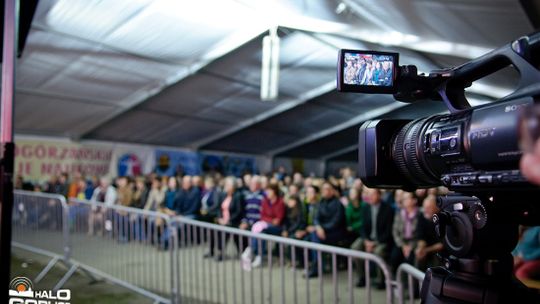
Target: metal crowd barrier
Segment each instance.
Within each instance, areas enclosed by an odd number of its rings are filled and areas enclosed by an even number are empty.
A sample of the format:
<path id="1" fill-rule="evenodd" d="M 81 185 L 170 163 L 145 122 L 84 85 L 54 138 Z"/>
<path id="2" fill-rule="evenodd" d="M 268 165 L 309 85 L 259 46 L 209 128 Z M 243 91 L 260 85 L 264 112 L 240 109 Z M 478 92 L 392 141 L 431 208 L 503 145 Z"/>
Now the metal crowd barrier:
<path id="1" fill-rule="evenodd" d="M 409 265 L 399 266 L 397 282 L 393 281 L 388 266 L 380 257 L 368 253 L 265 234 L 258 234 L 238 229 L 139 209 L 80 200 L 66 201 L 62 196 L 31 192 L 15 191 L 13 246 L 51 257 L 50 261 L 36 279 L 41 281 L 57 262 L 64 264 L 69 270 L 55 288 L 61 288 L 75 271 L 80 270 L 92 278 L 102 278 L 151 298 L 157 303 L 217 302 L 222 303 L 353 303 L 357 300 L 365 299 L 366 303 L 380 302 L 393 303 L 394 289 L 397 285 L 399 303 L 403 303 L 403 288 L 401 277 L 403 273 L 409 274 L 409 286 L 413 277 L 421 280 L 423 273 Z M 262 266 L 245 271 L 240 256 L 245 247 L 256 243 L 263 261 Z M 353 266 L 357 260 L 363 261 L 366 275 L 366 288 L 355 288 L 356 273 Z M 385 291 L 374 290 L 371 278 L 372 271 L 380 271 L 384 277 Z M 216 255 L 221 247 L 222 261 L 217 261 L 202 258 L 213 243 Z M 313 257 L 317 259 L 317 278 L 310 279 L 304 276 Z"/>
<path id="2" fill-rule="evenodd" d="M 161 302 L 171 298 L 171 294 L 175 293 L 172 282 L 174 275 L 173 259 L 174 235 L 169 234 L 170 218 L 161 213 L 115 205 L 110 206 L 100 203 L 71 199 L 69 203 L 69 222 L 72 250 L 72 258 L 98 276 L 121 282 L 127 287 Z"/>
<path id="3" fill-rule="evenodd" d="M 63 196 L 43 193 L 37 194 L 32 192 L 18 191 L 14 191 L 14 197 L 13 220 L 13 234 L 12 239 L 15 244 L 23 243 L 27 246 L 49 251 L 68 260 L 70 256 L 69 231 L 68 233 L 67 224 L 64 220 L 68 210 L 66 200 Z M 44 234 L 58 234 L 63 237 L 50 241 L 44 242 Z"/>
<path id="4" fill-rule="evenodd" d="M 425 275 L 425 273 L 411 265 L 406 263 L 402 263 L 398 268 L 396 272 L 396 278 L 398 289 L 398 297 L 399 304 L 404 304 L 404 294 L 403 277 L 406 273 L 407 277 L 407 286 L 409 303 L 411 304 L 414 303 L 415 297 L 415 288 L 417 292 L 421 290 L 422 285 Z M 416 280 L 418 285 L 415 286 L 414 281 Z"/>
<path id="5" fill-rule="evenodd" d="M 71 253 L 71 249 L 68 226 L 66 221 L 68 209 L 66 200 L 63 196 L 50 194 L 21 191 L 16 190 L 14 193 L 14 203 L 12 223 L 12 246 L 48 257 L 50 259 L 46 266 L 37 276 L 33 282 L 40 282 L 57 263 L 63 263 L 66 267 L 71 267 L 69 263 Z M 68 276 L 64 276 L 60 282 L 61 282 Z"/>
<path id="6" fill-rule="evenodd" d="M 178 217 L 173 220 L 173 227 L 177 227 L 179 235 L 178 247 L 175 251 L 177 270 L 177 289 L 184 298 L 200 301 L 227 303 L 274 303 L 354 303 L 356 299 L 364 298 L 367 303 L 372 303 L 372 293 L 385 293 L 386 303 L 392 303 L 393 283 L 388 266 L 380 257 L 368 253 L 265 234 L 258 234 L 229 227 L 202 222 L 182 217 Z M 369 274 L 374 267 L 380 269 L 384 275 L 386 287 L 384 291 L 372 291 L 370 276 L 366 274 L 366 287 L 362 289 L 355 288 L 356 273 L 353 269 L 353 263 L 357 258 L 364 261 L 365 273 Z M 237 258 L 242 252 L 243 248 L 255 241 L 260 249 L 266 247 L 263 254 L 263 265 L 250 271 L 243 270 L 241 259 Z M 222 247 L 224 254 L 222 263 L 205 260 L 202 265 L 195 265 L 207 250 L 213 240 L 215 248 Z M 310 279 L 302 275 L 308 272 L 308 265 L 312 254 L 317 256 L 318 277 Z M 295 266 L 299 261 L 303 262 L 303 268 L 297 270 Z M 232 245 L 236 241 L 240 250 Z"/>
<path id="7" fill-rule="evenodd" d="M 68 270 L 53 289 L 58 291 L 76 271 L 81 271 L 94 281 L 99 277 L 139 293 L 152 299 L 157 303 L 170 303 L 175 293 L 173 289 L 174 268 L 172 264 L 173 250 L 174 246 L 168 245 L 170 236 L 167 232 L 170 218 L 158 213 L 120 206 L 106 206 L 102 203 L 77 200 L 67 200 L 61 195 L 22 191 L 14 191 L 13 229 L 13 247 L 49 257 L 49 262 L 33 281 L 37 283 L 42 280 L 57 263 L 63 264 Z"/>

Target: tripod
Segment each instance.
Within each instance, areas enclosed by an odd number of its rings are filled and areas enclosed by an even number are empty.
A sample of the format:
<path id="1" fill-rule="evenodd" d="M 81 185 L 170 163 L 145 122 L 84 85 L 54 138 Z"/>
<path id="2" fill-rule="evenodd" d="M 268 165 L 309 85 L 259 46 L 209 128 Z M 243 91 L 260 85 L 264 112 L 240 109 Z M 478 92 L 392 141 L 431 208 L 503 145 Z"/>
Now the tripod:
<path id="1" fill-rule="evenodd" d="M 498 195 L 481 197 L 457 195 L 442 197 L 438 198 L 438 205 L 441 211 L 432 217 L 436 227 L 436 232 L 445 245 L 446 253 L 443 257 L 444 267 L 436 267 L 428 269 L 422 287 L 421 294 L 422 304 L 449 303 L 540 303 L 540 297 L 528 289 L 513 276 L 513 259 L 511 252 L 516 246 L 518 239 L 518 224 L 538 224 L 539 207 L 529 204 L 513 204 L 509 202 L 510 198 L 509 194 Z M 526 198 L 530 200 L 531 196 L 521 194 Z M 513 195 L 512 200 L 518 199 L 517 195 Z"/>

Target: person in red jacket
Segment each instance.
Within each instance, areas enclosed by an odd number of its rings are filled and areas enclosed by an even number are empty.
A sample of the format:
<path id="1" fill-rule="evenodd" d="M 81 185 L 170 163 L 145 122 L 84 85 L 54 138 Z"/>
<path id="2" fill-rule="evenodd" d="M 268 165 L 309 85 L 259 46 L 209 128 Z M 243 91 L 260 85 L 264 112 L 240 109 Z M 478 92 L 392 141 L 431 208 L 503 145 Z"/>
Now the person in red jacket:
<path id="1" fill-rule="evenodd" d="M 278 187 L 276 184 L 272 184 L 267 188 L 266 193 L 266 198 L 262 200 L 261 209 L 261 221 L 268 223 L 268 227 L 264 230 L 272 229 L 271 228 L 277 229 L 280 228 L 285 215 L 286 208 L 282 198 Z"/>
<path id="2" fill-rule="evenodd" d="M 281 235 L 282 229 L 282 224 L 285 217 L 286 207 L 277 184 L 270 184 L 266 190 L 266 195 L 261 204 L 261 219 L 253 225 L 252 232 L 257 233 L 265 233 L 275 235 Z M 266 250 L 266 242 L 262 241 L 262 250 L 259 250 L 259 242 L 257 238 L 252 238 L 251 246 L 248 250 L 256 255 L 250 266 L 253 267 L 260 267 L 262 260 L 262 256 Z M 251 257 L 251 253 L 248 258 L 247 254 L 244 258 L 247 260 Z M 251 267 L 243 267 L 248 271 Z M 248 263 L 246 260 L 244 264 Z"/>

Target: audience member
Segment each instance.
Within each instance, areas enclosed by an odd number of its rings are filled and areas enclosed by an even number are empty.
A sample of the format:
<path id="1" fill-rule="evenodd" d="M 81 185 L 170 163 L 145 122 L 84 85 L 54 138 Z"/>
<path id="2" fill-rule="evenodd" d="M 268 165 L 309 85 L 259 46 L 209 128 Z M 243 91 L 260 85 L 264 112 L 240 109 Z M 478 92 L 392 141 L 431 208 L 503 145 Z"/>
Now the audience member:
<path id="1" fill-rule="evenodd" d="M 67 198 L 76 198 L 79 193 L 79 188 L 80 184 L 79 182 L 83 179 L 81 173 L 79 172 L 75 172 L 73 175 L 71 182 L 69 184 L 67 194 Z"/>
<path id="2" fill-rule="evenodd" d="M 110 180 L 106 177 L 101 177 L 99 186 L 95 189 L 91 198 L 91 202 L 98 203 L 102 203 L 106 206 L 110 206 L 114 205 L 117 199 L 117 193 L 115 188 L 111 186 Z M 100 234 L 103 234 L 103 230 L 111 227 L 105 227 L 105 209 L 98 207 L 94 205 L 91 209 L 92 209 L 89 214 L 88 223 L 89 229 L 88 233 L 92 235 L 94 234 L 95 226 L 98 225 L 100 229 Z"/>
<path id="3" fill-rule="evenodd" d="M 428 189 L 418 189 L 414 192 L 418 201 L 418 202 L 422 203 L 427 196 L 428 194 Z"/>
<path id="4" fill-rule="evenodd" d="M 244 195 L 241 189 L 236 189 L 236 179 L 233 177 L 226 177 L 224 184 L 224 190 L 221 194 L 219 199 L 220 203 L 218 203 L 219 207 L 216 222 L 220 225 L 237 228 L 240 224 L 244 216 Z M 223 240 L 221 234 L 219 234 L 217 240 L 212 233 L 209 241 L 210 247 L 208 253 L 204 255 L 205 258 L 214 257 L 215 255 L 215 249 L 217 246 L 218 252 L 215 260 L 222 261 L 223 259 L 223 249 L 228 241 L 230 234 L 226 234 L 226 239 Z M 236 234 L 233 238 L 237 249 L 239 255 L 242 249 L 240 246 L 240 239 Z"/>
<path id="5" fill-rule="evenodd" d="M 355 241 L 350 248 L 375 254 L 387 261 L 393 246 L 392 227 L 394 216 L 394 211 L 389 205 L 382 203 L 381 192 L 379 189 L 364 188 L 363 195 L 363 199 L 367 204 L 363 207 L 362 218 L 363 224 L 360 233 L 360 238 Z M 357 262 L 358 276 L 358 281 L 356 285 L 359 287 L 365 286 L 365 274 L 364 263 L 358 260 Z M 375 283 L 378 288 L 384 288 L 382 272 L 378 269 Z"/>
<path id="6" fill-rule="evenodd" d="M 252 175 L 250 174 L 244 174 L 242 178 L 243 182 L 243 186 L 242 188 L 238 188 L 238 190 L 245 192 L 247 194 L 248 191 L 249 193 L 249 185 L 251 185 L 251 181 Z"/>
<path id="7" fill-rule="evenodd" d="M 245 196 L 245 216 L 242 220 L 239 228 L 245 230 L 251 230 L 252 225 L 256 222 L 260 220 L 261 214 L 261 205 L 264 198 L 264 194 L 261 190 L 261 184 L 259 176 L 253 176 L 250 178 L 249 191 Z"/>
<path id="8" fill-rule="evenodd" d="M 160 179 L 154 178 L 151 183 L 151 188 L 148 195 L 144 206 L 144 210 L 153 211 L 158 211 L 162 210 L 165 206 L 164 207 L 165 198 L 165 194 L 167 190 L 166 187 L 162 187 Z"/>
<path id="9" fill-rule="evenodd" d="M 144 208 L 149 192 L 148 187 L 147 189 L 145 178 L 143 177 L 138 177 L 136 178 L 135 179 L 135 183 L 134 190 L 132 198 L 132 206 L 140 209 Z"/>
<path id="10" fill-rule="evenodd" d="M 350 244 L 360 236 L 360 232 L 362 224 L 362 208 L 364 204 L 361 200 L 360 195 L 357 189 L 351 188 L 349 191 L 347 208 L 345 210 L 347 230 L 349 235 L 346 237 L 351 240 Z"/>
<path id="11" fill-rule="evenodd" d="M 68 175 L 67 173 L 63 173 L 58 176 L 51 176 L 49 182 L 45 184 L 44 191 L 45 193 L 59 194 L 64 196 L 67 197 L 68 193 Z"/>
<path id="12" fill-rule="evenodd" d="M 117 200 L 118 204 L 124 206 L 128 207 L 132 206 L 133 200 L 133 189 L 131 183 L 128 178 L 129 177 L 119 177 L 117 180 Z"/>
<path id="13" fill-rule="evenodd" d="M 19 190 L 23 190 L 23 186 L 25 182 L 24 179 L 25 178 L 21 175 L 17 175 L 15 179 L 14 185 L 14 189 Z M 33 186 L 32 187 L 33 189 Z"/>
<path id="14" fill-rule="evenodd" d="M 305 230 L 306 226 L 306 220 L 302 206 L 299 197 L 295 196 L 290 196 L 286 201 L 286 206 L 287 208 L 285 214 L 286 216 L 284 221 L 283 230 L 281 234 L 284 237 L 289 237 L 299 239 L 304 238 L 297 233 Z"/>
<path id="15" fill-rule="evenodd" d="M 318 206 L 317 212 L 314 219 L 315 231 L 311 232 L 309 236 L 309 240 L 315 243 L 320 243 L 332 245 L 335 245 L 339 242 L 346 231 L 345 212 L 344 208 L 337 196 L 337 189 L 328 182 L 325 182 L 322 187 L 322 198 Z M 319 275 L 317 265 L 318 261 L 316 251 L 311 251 L 311 267 L 307 277 L 316 277 Z"/>
<path id="16" fill-rule="evenodd" d="M 144 210 L 164 213 L 167 214 L 172 215 L 173 211 L 167 208 L 165 203 L 166 193 L 169 190 L 166 185 L 167 183 L 167 179 L 160 179 L 156 177 L 151 180 L 150 190 L 144 206 Z M 162 239 L 162 235 L 167 235 L 163 233 L 165 223 L 162 217 L 149 217 L 145 216 L 142 222 L 142 228 L 150 234 L 146 236 L 154 244 L 159 242 L 157 241 Z M 174 188 L 176 187 L 176 180 L 173 176 L 170 186 Z M 174 200 L 174 191 L 171 191 L 169 196 L 172 203 Z"/>
<path id="17" fill-rule="evenodd" d="M 87 181 L 86 185 L 85 198 L 89 200 L 92 196 L 94 191 L 99 185 L 99 179 L 97 176 L 93 176 Z"/>
<path id="18" fill-rule="evenodd" d="M 236 188 L 239 189 L 241 190 L 239 191 L 245 192 L 246 186 L 245 188 L 244 182 L 242 178 L 238 177 L 239 178 L 235 178 L 236 184 Z M 223 185 L 221 185 L 221 188 L 223 188 Z"/>
<path id="19" fill-rule="evenodd" d="M 301 189 L 304 185 L 304 178 L 301 173 L 297 172 L 296 171 L 293 175 L 293 178 L 292 183 L 297 186 L 298 189 Z"/>
<path id="20" fill-rule="evenodd" d="M 306 193 L 306 197 L 304 206 L 306 219 L 306 225 L 307 225 L 305 230 L 301 230 L 297 232 L 298 238 L 301 239 L 308 235 L 307 234 L 315 231 L 315 218 L 317 211 L 320 199 L 319 198 L 319 187 L 312 185 L 307 187 Z"/>
<path id="21" fill-rule="evenodd" d="M 260 181 L 260 185 L 261 189 L 265 189 L 269 186 L 269 182 L 270 182 L 268 177 L 264 175 L 260 176 L 258 176 L 258 178 Z"/>
<path id="22" fill-rule="evenodd" d="M 299 187 L 295 184 L 292 184 L 288 186 L 286 194 L 287 197 L 299 196 L 300 192 L 300 191 Z"/>
<path id="23" fill-rule="evenodd" d="M 435 226 L 433 222 L 433 215 L 439 211 L 436 202 L 436 197 L 433 195 L 428 195 L 423 202 L 422 214 L 418 221 L 418 226 L 416 230 L 417 236 L 417 246 L 415 252 L 416 267 L 422 271 L 426 271 L 428 267 L 438 266 L 440 263 L 436 255 L 443 250 L 443 245 L 435 233 Z"/>
<path id="24" fill-rule="evenodd" d="M 217 218 L 220 206 L 221 191 L 216 187 L 214 179 L 211 177 L 206 177 L 204 183 L 204 188 L 201 199 L 201 204 L 200 215 L 199 219 L 206 222 L 213 222 Z"/>
<path id="25" fill-rule="evenodd" d="M 163 211 L 165 214 L 172 215 L 176 215 L 176 212 L 175 203 L 178 190 L 177 187 L 177 181 L 176 177 L 172 176 L 168 178 L 167 183 L 167 188 L 165 192 L 164 203 L 164 207 Z"/>
<path id="26" fill-rule="evenodd" d="M 417 229 L 420 216 L 417 199 L 415 193 L 405 192 L 402 198 L 403 208 L 396 213 L 394 219 L 392 232 L 395 246 L 391 252 L 390 264 L 393 272 L 397 270 L 398 266 L 403 262 L 413 265 L 415 264 L 415 252 L 417 240 Z"/>
<path id="27" fill-rule="evenodd" d="M 363 184 L 360 178 L 355 178 L 353 181 L 352 189 L 353 188 L 354 188 L 358 191 L 361 192 L 363 188 Z"/>
<path id="28" fill-rule="evenodd" d="M 195 175 L 193 176 L 192 177 L 192 187 L 194 188 L 198 188 L 198 189 L 201 194 L 204 189 L 203 180 L 201 177 L 202 176 Z"/>
<path id="29" fill-rule="evenodd" d="M 95 189 L 91 198 L 91 202 L 101 202 L 107 205 L 111 206 L 115 204 L 117 197 L 117 192 L 115 188 L 111 184 L 110 178 L 105 177 L 100 178 L 100 182 L 99 186 Z"/>
<path id="30" fill-rule="evenodd" d="M 117 180 L 117 204 L 126 207 L 132 207 L 133 199 L 133 189 L 132 185 L 130 181 L 127 177 L 119 177 Z M 115 221 L 112 223 L 117 223 L 117 227 L 119 236 L 119 242 L 127 242 L 130 228 L 129 221 L 129 215 L 127 211 L 123 210 L 118 210 L 114 215 Z"/>
<path id="31" fill-rule="evenodd" d="M 292 180 L 291 176 L 287 175 L 285 175 L 285 176 L 281 181 L 283 185 L 287 188 L 291 185 L 292 185 Z M 281 182 L 280 181 L 278 178 L 277 183 Z"/>
<path id="32" fill-rule="evenodd" d="M 404 191 L 400 189 L 399 189 L 394 192 L 394 204 L 392 207 L 397 210 L 401 209 L 402 207 L 402 203 Z"/>
<path id="33" fill-rule="evenodd" d="M 192 184 L 192 176 L 186 175 L 182 179 L 182 187 L 178 192 L 175 198 L 175 203 L 176 213 L 190 219 L 195 219 L 198 215 L 200 209 L 201 201 L 201 196 L 200 187 Z"/>
<path id="34" fill-rule="evenodd" d="M 78 182 L 77 192 L 74 198 L 80 200 L 85 200 L 89 198 L 86 196 L 87 188 L 87 183 L 84 179 L 80 179 Z"/>
<path id="35" fill-rule="evenodd" d="M 296 196 L 291 196 L 286 199 L 286 206 L 287 208 L 285 213 L 286 215 L 283 226 L 282 236 L 297 239 L 303 239 L 306 233 L 305 231 L 306 225 L 306 217 L 304 214 L 304 209 L 301 202 L 300 198 Z M 293 267 L 299 266 L 303 266 L 304 261 L 301 257 L 301 249 L 296 247 L 296 259 L 297 265 L 293 265 Z"/>
<path id="36" fill-rule="evenodd" d="M 280 235 L 282 231 L 281 225 L 284 218 L 286 209 L 277 184 L 271 184 L 266 190 L 266 195 L 261 204 L 261 219 L 252 226 L 252 232 L 257 233 L 265 233 L 275 235 Z M 266 242 L 253 238 L 251 244 L 245 251 L 250 251 L 244 255 L 246 261 L 250 261 L 251 256 L 256 255 L 253 261 L 250 266 L 255 268 L 260 266 L 262 262 L 262 257 L 266 250 Z M 259 243 L 262 243 L 262 248 L 259 248 Z"/>

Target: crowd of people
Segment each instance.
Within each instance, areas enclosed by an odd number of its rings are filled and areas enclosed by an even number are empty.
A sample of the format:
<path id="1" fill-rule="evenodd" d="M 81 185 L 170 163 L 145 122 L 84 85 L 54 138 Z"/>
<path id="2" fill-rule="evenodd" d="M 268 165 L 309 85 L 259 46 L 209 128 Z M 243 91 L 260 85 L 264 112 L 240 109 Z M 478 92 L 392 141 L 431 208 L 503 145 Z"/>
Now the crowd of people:
<path id="1" fill-rule="evenodd" d="M 241 177 L 215 175 L 197 176 L 160 177 L 154 174 L 143 177 L 119 177 L 112 181 L 105 177 L 87 179 L 80 175 L 53 177 L 44 185 L 31 185 L 18 176 L 15 188 L 61 194 L 69 198 L 84 199 L 110 205 L 115 204 L 184 217 L 239 229 L 324 244 L 349 248 L 375 254 L 383 258 L 394 272 L 403 261 L 409 263 L 422 270 L 439 263 L 437 255 L 444 247 L 436 235 L 432 217 L 437 211 L 436 196 L 447 193 L 446 188 L 419 189 L 414 192 L 375 189 L 364 186 L 349 168 L 341 169 L 339 177 L 330 176 L 326 179 L 314 177 L 306 177 L 299 173 L 289 175 L 281 168 L 274 173 L 267 175 L 245 174 Z M 253 238 L 251 244 L 246 237 L 232 236 L 244 270 L 261 267 L 267 244 Z M 538 277 L 539 254 L 530 253 L 532 246 L 522 245 L 516 255 L 516 266 L 522 276 Z M 223 261 L 224 249 L 229 237 L 223 241 L 218 233 L 218 241 L 211 236 L 208 251 L 203 257 Z M 318 277 L 318 255 L 314 251 L 309 254 L 308 265 L 303 265 L 304 259 L 297 257 L 295 267 L 307 267 L 310 271 L 304 275 L 311 277 Z M 358 288 L 366 284 L 366 275 L 363 261 L 356 264 Z M 374 281 L 375 286 L 384 288 L 383 276 L 379 270 Z M 526 239 L 538 242 L 538 231 L 533 228 Z M 296 256 L 300 257 L 303 253 L 298 252 Z"/>
<path id="2" fill-rule="evenodd" d="M 393 63 L 388 56 L 380 55 L 381 56 L 373 55 L 366 55 L 362 56 L 354 56 L 356 57 L 349 56 L 346 60 L 346 65 L 344 69 L 344 83 L 351 85 L 360 85 L 383 86 L 391 86 L 393 79 Z"/>

